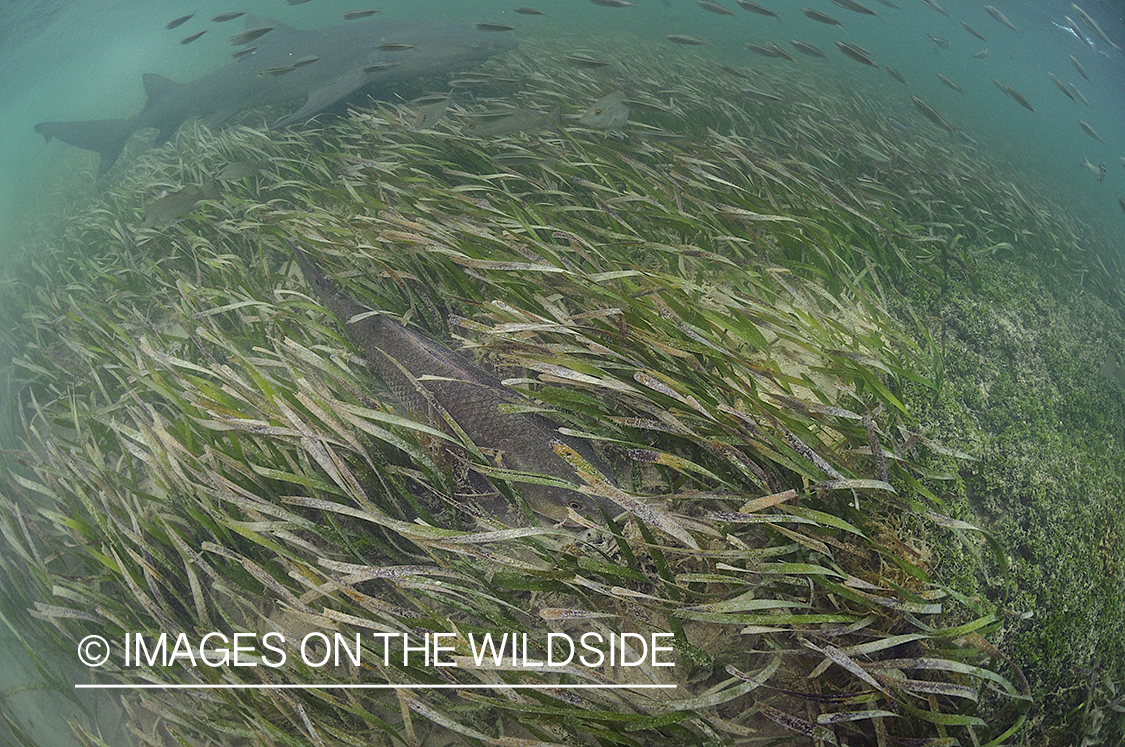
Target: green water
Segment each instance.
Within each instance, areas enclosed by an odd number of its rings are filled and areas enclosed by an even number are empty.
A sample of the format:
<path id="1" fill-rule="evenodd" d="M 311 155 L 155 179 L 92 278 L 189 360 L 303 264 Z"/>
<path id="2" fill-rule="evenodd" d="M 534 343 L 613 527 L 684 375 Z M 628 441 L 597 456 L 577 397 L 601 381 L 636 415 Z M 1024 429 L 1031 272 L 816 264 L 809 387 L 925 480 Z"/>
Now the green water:
<path id="1" fill-rule="evenodd" d="M 950 121 L 1018 171 L 1030 174 L 1117 232 L 1124 219 L 1115 195 L 1125 193 L 1125 137 L 1120 122 L 1125 121 L 1123 56 L 1082 27 L 1097 49 L 1091 50 L 1065 27 L 1064 15 L 1075 13 L 1063 2 L 1020 3 L 1001 8 L 1021 31 L 1017 34 L 997 23 L 977 3 L 948 3 L 949 18 L 914 0 L 902 0 L 900 11 L 871 0 L 876 17 L 856 14 L 825 1 L 809 4 L 843 22 L 843 28 L 813 22 L 789 2 L 767 3 L 781 19 L 766 18 L 726 3 L 736 16 L 710 14 L 687 0 L 640 0 L 631 8 L 602 8 L 587 2 L 543 0 L 544 17 L 514 14 L 510 3 L 422 2 L 381 4 L 378 18 L 417 17 L 473 22 L 488 21 L 512 24 L 516 37 L 633 35 L 654 45 L 667 45 L 667 34 L 687 34 L 710 42 L 698 50 L 704 58 L 743 66 L 786 70 L 812 82 L 841 66 L 877 85 L 884 113 L 909 125 L 913 137 L 939 139 L 946 136 L 919 116 L 901 86 L 879 69 L 864 69 L 835 50 L 835 40 L 850 41 L 871 51 L 876 61 L 899 69 L 910 82 L 909 91 L 929 102 Z M 130 116 L 144 104 L 140 73 L 153 72 L 184 82 L 227 63 L 226 37 L 240 26 L 242 19 L 220 26 L 206 19 L 230 7 L 212 2 L 195 5 L 73 2 L 44 4 L 53 14 L 25 11 L 25 23 L 9 30 L 0 61 L 0 149 L 5 154 L 0 175 L 0 257 L 17 251 L 19 237 L 78 163 L 61 143 L 46 145 L 31 129 L 37 121 Z M 263 0 L 240 5 L 238 9 L 273 17 L 302 28 L 339 23 L 339 13 L 352 7 L 339 2 L 310 2 L 291 7 Z M 825 61 L 796 56 L 797 62 L 765 60 L 744 50 L 743 43 L 776 44 L 791 51 L 788 39 L 807 40 L 830 53 Z M 1071 102 L 1047 79 L 1048 71 L 1079 87 L 1093 107 Z M 1022 92 L 1037 110 L 1030 113 L 992 86 L 993 78 Z M 1096 5 L 1089 8 L 1109 34 L 1121 32 L 1120 24 Z M 1106 164 L 1109 176 L 1099 185 L 1081 163 Z M 193 20 L 170 32 L 162 25 L 187 11 L 197 13 Z M 1096 143 L 1077 126 L 1084 118 L 1108 143 Z M 1072 54 L 1082 62 L 1093 82 L 1080 78 L 1067 57 Z M 964 87 L 964 94 L 947 89 L 934 75 L 944 74 Z M 185 47 L 178 40 L 203 29 L 209 33 Z M 982 43 L 962 29 L 963 20 L 989 39 Z M 951 42 L 945 51 L 928 40 L 927 33 Z M 970 57 L 986 46 L 991 52 L 985 60 Z"/>
<path id="2" fill-rule="evenodd" d="M 902 291 L 916 304 L 922 327 L 949 349 L 949 385 L 936 393 L 908 387 L 901 397 L 914 396 L 924 423 L 910 423 L 928 436 L 970 452 L 984 463 L 958 467 L 962 472 L 946 479 L 949 493 L 942 493 L 967 521 L 987 522 L 1016 561 L 1013 581 L 1004 581 L 979 542 L 979 557 L 943 546 L 942 568 L 956 579 L 955 586 L 967 596 L 976 592 L 973 583 L 993 584 L 982 591 L 1012 623 L 1005 641 L 1038 680 L 1065 690 L 1066 703 L 1080 703 L 1088 672 L 1097 668 L 1099 655 L 1110 657 L 1107 672 L 1119 663 L 1122 645 L 1107 621 L 1120 609 L 1121 599 L 1113 587 L 1122 570 L 1118 540 L 1121 476 L 1115 462 L 1121 458 L 1121 430 L 1112 420 L 1121 412 L 1120 393 L 1093 375 L 1107 352 L 1116 349 L 1122 360 L 1120 314 L 1069 274 L 1068 256 L 1102 256 L 1110 269 L 1097 278 L 1120 286 L 1122 279 L 1112 273 L 1120 264 L 1125 217 L 1116 200 L 1125 192 L 1125 133 L 1120 123 L 1125 120 L 1125 86 L 1120 53 L 1093 36 L 1094 50 L 1060 27 L 1071 6 L 1066 3 L 1023 3 L 1000 8 L 1020 30 L 1017 34 L 1000 25 L 975 3 L 943 3 L 953 17 L 947 17 L 915 0 L 900 0 L 901 10 L 870 0 L 877 17 L 858 15 L 824 0 L 808 0 L 808 5 L 842 20 L 843 29 L 819 24 L 801 14 L 792 0 L 762 2 L 782 15 L 778 20 L 748 13 L 731 0 L 723 2 L 735 15 L 722 16 L 702 10 L 695 2 L 643 0 L 628 8 L 603 8 L 582 0 L 528 2 L 545 12 L 545 16 L 514 14 L 512 4 L 435 2 L 381 3 L 378 18 L 423 18 L 467 23 L 488 22 L 509 24 L 525 47 L 512 55 L 531 74 L 542 68 L 559 77 L 568 75 L 557 59 L 537 62 L 534 55 L 546 48 L 555 53 L 558 38 L 575 48 L 592 47 L 608 57 L 620 49 L 620 66 L 599 74 L 598 83 L 559 102 L 568 128 L 597 95 L 624 83 L 659 102 L 677 103 L 677 86 L 688 78 L 676 79 L 671 66 L 664 78 L 646 66 L 643 76 L 630 69 L 630 61 L 680 51 L 701 74 L 717 81 L 715 111 L 727 102 L 759 126 L 753 133 L 719 131 L 715 136 L 745 135 L 750 146 L 808 179 L 826 165 L 808 166 L 809 152 L 797 147 L 791 153 L 766 134 L 773 127 L 801 127 L 803 119 L 821 125 L 829 110 L 838 117 L 842 99 L 852 97 L 857 119 L 840 128 L 840 152 L 827 148 L 834 134 L 821 128 L 819 145 L 847 166 L 832 175 L 837 186 L 858 189 L 846 174 L 898 189 L 896 169 L 908 174 L 914 164 L 898 162 L 885 168 L 847 152 L 858 133 L 893 141 L 897 158 L 916 153 L 941 189 L 952 189 L 940 154 L 947 152 L 949 173 L 972 173 L 953 166 L 975 158 L 988 165 L 987 175 L 995 179 L 1000 192 L 1026 195 L 1028 211 L 1015 210 L 1011 216 L 998 213 L 996 205 L 978 206 L 992 211 L 987 235 L 972 235 L 970 252 L 977 252 L 988 268 L 975 275 L 972 257 L 960 274 L 955 261 L 917 255 L 926 268 L 916 277 L 897 268 L 877 266 L 872 274 L 903 279 Z M 0 307 L 0 318 L 16 331 L 2 338 L 25 341 L 28 349 L 3 349 L 0 385 L 0 422 L 13 431 L 0 440 L 0 447 L 11 450 L 17 465 L 25 429 L 14 422 L 32 412 L 25 382 L 37 379 L 32 369 L 7 366 L 13 355 L 40 365 L 68 357 L 52 336 L 56 320 L 62 327 L 82 317 L 54 303 L 54 295 L 107 293 L 107 309 L 123 302 L 115 284 L 91 292 L 82 281 L 55 269 L 66 266 L 66 258 L 43 251 L 75 215 L 90 222 L 91 255 L 115 257 L 119 247 L 109 237 L 113 226 L 96 210 L 103 200 L 131 222 L 140 223 L 143 207 L 159 194 L 137 179 L 160 158 L 192 161 L 222 138 L 188 137 L 165 152 L 146 154 L 140 135 L 105 179 L 95 182 L 97 156 L 62 142 L 45 143 L 32 129 L 40 121 L 130 117 L 145 105 L 140 75 L 149 72 L 188 82 L 230 63 L 227 37 L 244 27 L 242 19 L 220 26 L 207 21 L 213 14 L 234 9 L 224 4 L 155 3 L 138 10 L 133 3 L 74 2 L 34 16 L 35 23 L 15 27 L 4 37 L 0 76 L 0 198 L 0 278 L 6 267 L 36 266 L 4 289 L 15 310 Z M 214 269 L 224 283 L 200 293 L 214 293 L 216 305 L 240 304 L 243 279 L 250 295 L 261 293 L 271 304 L 305 289 L 279 269 L 287 261 L 268 249 L 272 234 L 259 223 L 243 237 L 225 225 L 216 231 L 196 214 L 166 230 L 166 241 L 127 231 L 142 240 L 121 253 L 141 252 L 139 278 L 121 280 L 149 290 L 147 274 L 152 273 L 154 292 L 138 326 L 129 326 L 130 333 L 149 337 L 179 354 L 178 346 L 189 348 L 174 324 L 160 326 L 162 309 L 179 303 L 184 325 L 206 327 L 213 314 L 204 302 L 198 310 L 188 305 L 199 300 L 190 290 L 202 271 L 191 263 L 200 256 L 225 269 L 229 260 L 208 255 L 191 242 L 215 240 L 220 255 L 226 248 L 220 238 L 246 250 L 238 270 Z M 319 0 L 295 6 L 263 1 L 241 4 L 238 9 L 273 17 L 303 29 L 340 24 L 340 13 L 355 6 Z M 912 213 L 909 227 L 898 224 L 894 205 L 879 208 L 883 225 L 916 230 L 903 245 L 913 250 L 926 246 L 911 243 L 929 231 L 948 240 L 949 223 L 964 231 L 974 222 L 969 214 L 949 215 L 938 201 L 929 225 Z M 72 706 L 43 700 L 27 707 L 11 699 L 5 704 L 44 745 L 68 743 L 57 722 L 45 730 L 42 712 L 62 714 Z M 452 300 L 455 312 L 470 314 L 496 300 L 463 278 L 477 275 L 457 272 L 441 276 L 453 291 L 442 289 L 438 301 Z M 783 255 L 802 273 L 809 267 L 797 261 L 801 240 L 847 235 L 848 216 L 816 213 L 830 228 L 801 237 L 780 232 L 783 248 L 771 245 L 771 262 Z M 583 146 L 599 150 L 602 165 L 619 152 L 642 161 L 660 150 L 645 150 L 645 142 L 594 133 L 581 135 Z M 450 133 L 444 129 L 434 142 L 434 152 L 441 154 L 440 168 L 420 158 L 412 165 L 422 172 L 460 165 L 453 156 L 475 159 L 472 148 L 449 144 Z M 845 41 L 865 47 L 881 65 L 892 65 L 908 79 L 908 89 L 890 78 L 884 69 L 865 67 L 839 53 L 834 42 Z M 310 193 L 320 201 L 306 206 L 309 215 L 347 203 L 348 197 L 338 186 L 340 170 Z M 928 122 L 910 102 L 911 93 L 928 102 L 956 129 L 977 142 L 972 146 Z M 298 207 L 304 193 L 279 191 L 287 199 L 283 226 L 290 236 L 308 230 Z M 796 62 L 762 59 L 745 50 L 744 43 L 775 44 L 794 55 Z M 776 107 L 748 103 L 738 88 L 749 85 L 764 87 L 784 100 Z M 1047 78 L 1048 71 L 1076 84 L 1092 104 L 1090 108 L 1066 98 Z M 380 158 L 379 137 L 387 137 L 389 153 L 402 142 L 372 126 L 363 156 L 369 160 Z M 360 280 L 354 282 L 404 312 L 409 304 L 394 296 L 397 286 L 382 289 Z M 801 39 L 826 51 L 827 59 L 809 59 L 794 52 L 788 40 Z M 992 78 L 1018 89 L 1035 107 L 1030 113 L 993 85 Z M 670 34 L 689 35 L 708 42 L 689 51 L 675 49 L 665 37 Z M 616 230 L 600 193 L 581 193 L 611 229 Z M 1107 32 L 1119 39 L 1122 26 L 1100 8 L 1090 6 Z M 85 715 L 87 727 L 97 722 L 110 737 L 121 724 L 110 707 L 103 722 Z M 447 325 L 443 314 L 420 303 L 417 313 L 440 329 Z M 1084 159 L 1107 166 L 1107 177 L 1100 183 L 1080 165 Z M 298 162 L 310 155 L 323 156 L 311 145 L 305 153 L 297 146 L 278 156 Z M 547 302 L 510 284 L 507 291 L 527 305 Z M 708 139 L 687 110 L 681 124 L 703 143 Z M 261 339 L 237 339 L 248 355 L 259 355 L 258 345 L 268 345 L 264 332 Z M 54 411 L 59 432 L 69 435 L 71 412 L 65 408 Z M 634 122 L 659 121 L 665 128 L 675 118 L 634 111 Z M 717 70 L 719 64 L 733 66 L 751 76 L 750 82 L 732 78 Z M 174 30 L 164 30 L 164 23 L 189 11 L 197 17 Z M 458 94 L 458 104 L 484 108 L 484 95 Z M 1088 244 L 1053 246 L 1052 226 L 1065 225 L 1056 235 Z M 1078 119 L 1086 120 L 1107 142 L 1099 143 L 1080 130 Z M 704 240 L 685 231 L 682 235 L 660 239 L 674 245 Z M 514 91 L 487 94 L 504 102 L 527 103 Z M 56 286 L 27 285 L 26 277 L 61 278 Z M 1081 61 L 1093 81 L 1081 78 L 1067 57 L 1072 54 Z M 1087 605 L 1073 612 L 1065 596 L 1075 590 Z M 184 285 L 168 281 L 162 274 L 165 257 Z M 936 73 L 944 74 L 964 88 L 963 94 L 939 83 Z M 110 409 L 109 421 L 133 405 L 127 397 Z M 695 278 L 690 260 L 679 261 L 684 283 Z M 989 39 L 982 43 L 960 28 L 964 20 Z M 387 199 L 414 220 L 409 199 Z M 716 252 L 726 239 L 708 234 L 705 249 Z M 825 285 L 841 291 L 831 273 L 816 267 Z M 208 34 L 188 45 L 179 44 L 180 39 L 205 28 Z M 720 205 L 727 197 L 709 184 L 708 200 Z M 1008 220 L 1035 229 L 1021 233 L 1002 228 Z M 231 189 L 232 200 L 256 199 L 259 195 Z M 943 261 L 955 267 L 942 278 L 932 270 Z M 880 419 L 895 411 L 891 400 L 881 400 Z M 310 332 L 309 349 L 325 343 L 325 335 Z M 740 237 L 760 235 L 754 226 L 739 226 Z M 197 174 L 200 164 L 189 163 L 176 174 Z M 74 386 L 88 386 L 94 400 L 99 392 L 79 375 Z M 16 607 L 28 602 L 15 592 L 6 602 Z M 157 400 L 164 392 L 156 385 L 143 395 Z M 928 39 L 927 33 L 950 42 L 947 50 Z M 475 213 L 466 208 L 466 214 L 483 221 L 480 204 L 473 203 Z M 868 445 L 851 443 L 841 453 L 853 454 Z M 240 123 L 246 126 L 261 126 L 251 112 Z M 196 356 L 192 365 L 215 365 L 207 356 Z M 406 265 L 390 272 L 405 277 L 415 268 Z M 970 55 L 987 46 L 989 57 L 975 60 Z M 133 488 L 145 493 L 152 487 L 141 478 Z M 98 365 L 119 370 L 109 354 Z M 608 233 L 583 238 L 600 246 Z M 25 307 L 37 311 L 34 319 L 19 318 Z M 1004 272 L 1005 262 L 1019 263 L 1019 272 Z M 80 243 L 72 233 L 65 235 L 78 254 Z M 423 212 L 429 217 L 451 211 L 443 202 L 437 212 Z M 127 276 L 129 268 L 109 267 L 108 272 Z M 730 120 L 714 117 L 716 128 L 729 127 Z M 363 269 L 381 272 L 381 264 L 369 261 Z M 550 90 L 542 80 L 536 80 L 535 91 Z M 1038 699 L 1054 698 L 1054 692 L 1036 692 Z M 705 394 L 726 391 L 720 382 Z M 52 369 L 50 380 L 68 382 Z M 612 207 L 629 217 L 627 204 Z M 34 672 L 11 686 L 35 680 Z M 441 86 L 441 79 L 424 83 L 429 88 Z M 206 153 L 210 167 L 216 159 L 213 150 Z M 784 439 L 775 439 L 774 448 L 784 449 Z M 419 188 L 438 189 L 423 179 Z M 882 290 L 870 290 L 870 298 L 881 297 Z M 1068 464 L 1077 464 L 1076 474 L 1068 474 Z M 903 312 L 900 320 L 909 327 L 909 315 Z M 246 331 L 236 324 L 232 336 Z M 419 93 L 407 86 L 399 93 Z M 1014 242 L 1019 251 L 1002 248 Z M 63 680 L 74 673 L 64 667 Z M 490 168 L 486 158 L 476 166 Z M 369 218 L 385 206 L 378 203 Z M 1036 220 L 1024 220 L 1037 209 Z M 285 294 L 270 297 L 276 287 Z M 329 328 L 326 316 L 316 320 Z M 669 356 L 669 362 L 691 357 Z M 702 357 L 708 350 L 691 348 Z M 425 132 L 415 135 L 425 145 Z M 770 204 L 755 206 L 765 213 Z M 77 450 L 84 459 L 92 452 Z M 562 303 L 550 295 L 550 304 Z"/>

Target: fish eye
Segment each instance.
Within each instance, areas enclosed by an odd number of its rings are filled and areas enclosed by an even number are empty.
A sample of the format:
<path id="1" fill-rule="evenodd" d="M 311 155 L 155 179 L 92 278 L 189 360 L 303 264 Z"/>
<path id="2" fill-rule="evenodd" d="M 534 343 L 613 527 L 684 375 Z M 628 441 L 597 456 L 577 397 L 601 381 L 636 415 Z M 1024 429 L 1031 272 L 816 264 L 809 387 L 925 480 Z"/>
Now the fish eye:
<path id="1" fill-rule="evenodd" d="M 582 502 L 576 499 L 572 499 L 568 502 L 568 506 L 576 511 L 581 511 L 584 507 Z"/>
<path id="2" fill-rule="evenodd" d="M 601 116 L 603 112 L 603 110 L 601 109 L 597 109 L 593 112 L 595 116 Z"/>

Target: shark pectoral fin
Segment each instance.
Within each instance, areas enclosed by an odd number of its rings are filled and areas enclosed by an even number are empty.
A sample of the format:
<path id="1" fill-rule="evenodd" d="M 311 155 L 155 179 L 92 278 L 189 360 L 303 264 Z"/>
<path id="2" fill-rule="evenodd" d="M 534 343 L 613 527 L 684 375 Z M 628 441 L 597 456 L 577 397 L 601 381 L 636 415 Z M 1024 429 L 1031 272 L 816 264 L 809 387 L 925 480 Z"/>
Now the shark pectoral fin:
<path id="1" fill-rule="evenodd" d="M 344 98 L 365 85 L 369 82 L 369 77 L 357 70 L 347 73 L 329 82 L 325 85 L 309 92 L 306 103 L 297 111 L 278 120 L 271 125 L 270 129 L 280 129 L 295 123 L 306 121 L 319 112 Z"/>
<path id="2" fill-rule="evenodd" d="M 147 73 L 143 75 L 143 84 L 147 97 L 144 109 L 150 108 L 154 103 L 167 96 L 172 92 L 183 87 L 182 85 L 158 74 Z"/>
<path id="3" fill-rule="evenodd" d="M 97 177 L 103 176 L 117 159 L 129 138 L 136 129 L 133 120 L 111 119 L 101 120 L 62 122 L 45 122 L 37 124 L 34 129 L 45 137 L 48 142 L 55 137 L 67 143 L 85 149 L 97 152 L 101 158 Z"/>
<path id="4" fill-rule="evenodd" d="M 159 130 L 153 142 L 154 146 L 160 146 L 167 142 L 177 131 L 180 123 L 178 122 L 171 125 L 163 127 Z"/>

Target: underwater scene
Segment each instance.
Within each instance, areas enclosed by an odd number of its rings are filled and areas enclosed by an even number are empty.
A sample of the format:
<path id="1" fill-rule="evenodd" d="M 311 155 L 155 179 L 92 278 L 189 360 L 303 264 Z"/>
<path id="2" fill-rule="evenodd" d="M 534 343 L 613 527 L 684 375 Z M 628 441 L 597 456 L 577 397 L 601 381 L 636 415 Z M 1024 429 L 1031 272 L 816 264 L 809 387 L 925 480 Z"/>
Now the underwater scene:
<path id="1" fill-rule="evenodd" d="M 28 747 L 705 745 L 1114 746 L 1125 744 L 1125 5 L 1118 0 L 437 0 L 197 0 L 0 0 L 0 744 Z"/>

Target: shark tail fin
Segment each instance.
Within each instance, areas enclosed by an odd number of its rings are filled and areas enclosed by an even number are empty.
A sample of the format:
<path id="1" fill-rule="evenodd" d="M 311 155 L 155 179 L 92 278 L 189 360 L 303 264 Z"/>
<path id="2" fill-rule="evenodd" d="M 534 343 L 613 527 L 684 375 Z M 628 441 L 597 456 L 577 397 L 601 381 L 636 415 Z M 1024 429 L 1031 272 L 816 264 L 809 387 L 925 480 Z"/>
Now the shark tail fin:
<path id="1" fill-rule="evenodd" d="M 34 130 L 43 135 L 48 142 L 53 138 L 57 138 L 69 144 L 99 153 L 101 159 L 97 176 L 102 177 L 117 159 L 135 129 L 131 120 L 118 119 L 63 122 L 43 122 L 36 125 Z"/>

